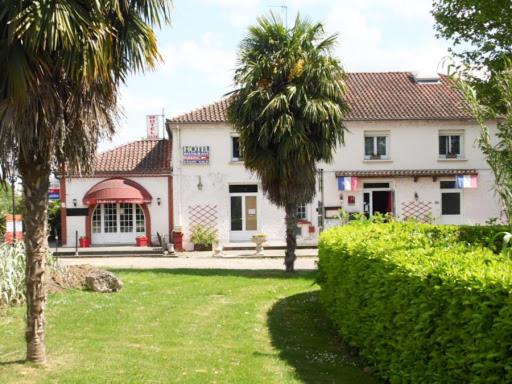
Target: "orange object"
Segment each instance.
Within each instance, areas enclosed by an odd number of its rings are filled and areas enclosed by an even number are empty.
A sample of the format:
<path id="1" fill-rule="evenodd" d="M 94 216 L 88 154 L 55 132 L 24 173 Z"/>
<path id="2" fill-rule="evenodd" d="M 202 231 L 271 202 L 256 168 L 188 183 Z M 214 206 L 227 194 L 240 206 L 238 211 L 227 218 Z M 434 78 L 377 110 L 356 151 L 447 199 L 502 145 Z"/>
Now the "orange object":
<path id="1" fill-rule="evenodd" d="M 147 237 L 145 236 L 140 236 L 136 238 L 136 243 L 138 247 L 147 247 L 149 242 Z"/>
<path id="2" fill-rule="evenodd" d="M 181 232 L 174 232 L 174 242 L 175 250 L 179 252 L 182 252 L 183 250 L 183 233 Z"/>
<path id="3" fill-rule="evenodd" d="M 87 237 L 81 237 L 79 240 L 79 244 L 81 248 L 86 248 L 90 247 L 90 239 Z"/>

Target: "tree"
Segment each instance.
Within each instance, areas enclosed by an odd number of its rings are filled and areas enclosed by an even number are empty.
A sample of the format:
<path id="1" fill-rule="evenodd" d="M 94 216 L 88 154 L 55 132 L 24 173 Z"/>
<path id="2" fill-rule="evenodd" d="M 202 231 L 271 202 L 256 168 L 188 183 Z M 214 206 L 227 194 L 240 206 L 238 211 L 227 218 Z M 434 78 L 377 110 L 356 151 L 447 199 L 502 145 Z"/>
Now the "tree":
<path id="1" fill-rule="evenodd" d="M 26 336 L 28 361 L 44 363 L 46 359 L 44 340 L 45 328 L 44 310 L 46 299 L 44 280 L 48 248 L 47 237 L 47 196 L 50 172 L 65 165 L 71 170 L 89 172 L 99 137 L 113 133 L 118 115 L 117 96 L 119 87 L 131 71 L 142 71 L 154 65 L 159 58 L 153 26 L 169 21 L 171 0 L 113 0 L 105 1 L 83 0 L 22 0 L 18 1 L 0 0 L 0 147 L 0 179 L 4 180 L 17 168 L 21 176 L 24 191 L 25 243 L 27 256 L 26 275 L 27 295 Z M 11 156 L 18 160 L 13 166 Z"/>
<path id="2" fill-rule="evenodd" d="M 298 16 L 290 30 L 274 15 L 259 18 L 257 24 L 249 29 L 248 35 L 241 41 L 234 81 L 237 88 L 233 93 L 228 113 L 229 119 L 239 133 L 246 168 L 260 176 L 263 190 L 271 201 L 278 206 L 285 208 L 286 236 L 287 246 L 285 260 L 286 271 L 294 271 L 297 219 L 296 212 L 298 204 L 311 203 L 316 191 L 315 185 L 317 170 L 316 163 L 320 161 L 331 162 L 333 155 L 333 150 L 344 139 L 343 117 L 348 108 L 344 99 L 346 87 L 344 82 L 345 74 L 338 60 L 332 56 L 332 49 L 336 43 L 337 35 L 326 36 L 321 23 L 313 23 Z"/>
<path id="3" fill-rule="evenodd" d="M 501 99 L 493 92 L 497 80 L 494 75 L 504 69 L 507 58 L 512 58 L 512 8 L 510 0 L 435 0 L 433 4 L 433 12 L 436 22 L 436 28 L 439 36 L 453 41 L 455 47 L 450 50 L 462 61 L 461 66 L 470 68 L 473 72 L 472 76 L 468 79 L 475 88 L 480 99 L 487 105 L 498 105 Z"/>
<path id="4" fill-rule="evenodd" d="M 458 79 L 458 83 L 459 87 L 462 91 L 475 119 L 478 121 L 481 127 L 481 133 L 478 143 L 490 167 L 495 178 L 495 189 L 500 199 L 503 211 L 506 217 L 508 224 L 512 224 L 512 61 L 507 60 L 505 64 L 505 69 L 495 74 L 495 83 L 492 89 L 499 101 L 499 105 L 503 107 L 498 111 L 485 105 L 478 99 L 476 90 L 467 82 Z M 497 140 L 494 139 L 487 124 L 488 119 L 496 119 L 498 117 L 496 137 Z"/>

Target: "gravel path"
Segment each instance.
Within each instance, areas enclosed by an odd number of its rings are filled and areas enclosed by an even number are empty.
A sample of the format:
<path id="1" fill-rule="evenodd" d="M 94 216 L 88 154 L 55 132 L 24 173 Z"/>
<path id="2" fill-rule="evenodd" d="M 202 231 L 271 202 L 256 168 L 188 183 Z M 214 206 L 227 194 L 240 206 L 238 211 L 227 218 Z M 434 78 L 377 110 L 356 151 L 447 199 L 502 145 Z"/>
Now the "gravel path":
<path id="1" fill-rule="evenodd" d="M 100 267 L 111 268 L 158 269 L 224 269 L 257 270 L 284 269 L 283 261 L 284 257 L 271 256 L 264 258 L 259 258 L 248 256 L 226 255 L 226 257 L 216 258 L 209 256 L 203 256 L 199 253 L 185 254 L 188 256 L 170 257 L 106 257 L 62 258 L 58 258 L 60 265 L 67 265 L 88 264 Z M 296 270 L 311 270 L 316 269 L 317 256 L 311 256 L 299 256 L 295 263 Z"/>

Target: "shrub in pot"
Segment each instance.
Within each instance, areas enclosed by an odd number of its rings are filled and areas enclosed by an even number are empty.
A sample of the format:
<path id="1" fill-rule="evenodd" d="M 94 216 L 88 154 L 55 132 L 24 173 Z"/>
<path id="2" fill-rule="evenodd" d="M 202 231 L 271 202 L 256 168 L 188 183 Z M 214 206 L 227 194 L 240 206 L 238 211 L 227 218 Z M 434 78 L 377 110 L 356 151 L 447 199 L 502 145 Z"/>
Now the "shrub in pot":
<path id="1" fill-rule="evenodd" d="M 199 224 L 193 226 L 190 237 L 191 240 L 194 245 L 194 251 L 203 251 L 212 250 L 212 245 L 217 242 L 217 235 L 215 229 Z"/>

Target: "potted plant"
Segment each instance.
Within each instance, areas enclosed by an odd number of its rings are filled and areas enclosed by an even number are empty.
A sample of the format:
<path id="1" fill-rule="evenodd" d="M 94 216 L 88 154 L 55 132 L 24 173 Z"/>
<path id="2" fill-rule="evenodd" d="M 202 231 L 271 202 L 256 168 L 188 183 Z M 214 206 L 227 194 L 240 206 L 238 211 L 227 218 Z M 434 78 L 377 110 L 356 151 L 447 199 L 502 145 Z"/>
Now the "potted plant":
<path id="1" fill-rule="evenodd" d="M 216 231 L 212 228 L 199 224 L 192 227 L 190 238 L 191 241 L 194 245 L 194 251 L 205 251 L 212 250 L 212 245 L 217 242 L 217 236 Z"/>
<path id="2" fill-rule="evenodd" d="M 79 244 L 80 248 L 86 248 L 90 247 L 90 238 L 86 236 L 81 236 L 79 239 Z"/>
<path id="3" fill-rule="evenodd" d="M 148 237 L 143 235 L 141 236 L 136 237 L 136 245 L 139 247 L 147 247 L 149 243 Z"/>
<path id="4" fill-rule="evenodd" d="M 256 245 L 256 256 L 264 256 L 263 250 L 263 245 L 266 241 L 267 239 L 267 235 L 265 234 L 257 234 L 252 236 L 252 240 Z"/>

